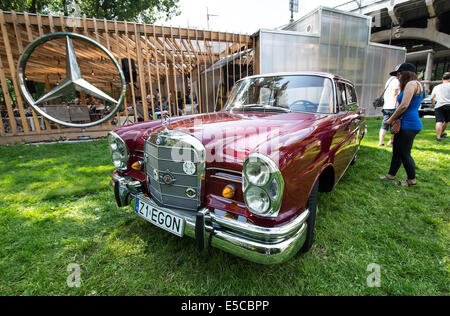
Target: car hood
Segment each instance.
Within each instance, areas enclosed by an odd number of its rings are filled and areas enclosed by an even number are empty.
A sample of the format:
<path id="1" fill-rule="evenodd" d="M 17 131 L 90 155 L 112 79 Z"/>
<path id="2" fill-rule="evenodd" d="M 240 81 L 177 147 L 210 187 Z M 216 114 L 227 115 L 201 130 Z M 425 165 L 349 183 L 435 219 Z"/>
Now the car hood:
<path id="1" fill-rule="evenodd" d="M 284 146 L 288 145 L 293 134 L 297 134 L 295 140 L 310 133 L 316 122 L 326 116 L 306 113 L 272 113 L 250 112 L 216 112 L 218 113 L 204 114 L 170 119 L 169 130 L 177 130 L 192 135 L 201 141 L 207 150 L 207 162 L 210 167 L 218 166 L 238 170 L 242 168 L 242 163 L 249 153 L 264 150 L 264 154 L 269 156 L 278 152 Z M 132 136 L 137 137 L 137 147 L 143 148 L 143 144 L 150 134 L 163 129 L 160 122 L 153 122 L 137 124 L 118 130 L 118 134 L 123 137 Z"/>

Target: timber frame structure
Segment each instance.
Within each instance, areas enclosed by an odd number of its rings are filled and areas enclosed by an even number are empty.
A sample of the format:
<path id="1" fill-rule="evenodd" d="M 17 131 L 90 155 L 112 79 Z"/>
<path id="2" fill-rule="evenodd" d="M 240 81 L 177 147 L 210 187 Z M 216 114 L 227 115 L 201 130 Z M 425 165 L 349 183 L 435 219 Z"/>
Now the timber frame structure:
<path id="1" fill-rule="evenodd" d="M 254 74 L 253 65 L 257 65 L 254 49 L 256 45 L 255 39 L 247 35 L 192 29 L 167 27 L 133 23 L 82 18 L 22 13 L 0 11 L 0 81 L 2 96 L 0 103 L 2 118 L 0 122 L 0 144 L 23 142 L 51 141 L 87 137 L 94 138 L 106 136 L 107 132 L 121 126 L 154 119 L 155 106 L 162 103 L 163 96 L 168 100 L 170 116 L 182 115 L 185 106 L 190 103 L 196 113 L 207 113 L 216 111 L 222 108 L 234 83 L 241 78 Z M 70 32 L 82 34 L 95 40 L 108 49 L 122 66 L 128 79 L 126 98 L 123 108 L 116 116 L 106 123 L 84 130 L 59 126 L 41 117 L 25 102 L 20 93 L 16 72 L 19 57 L 27 45 L 41 36 L 55 32 Z M 48 91 L 65 77 L 65 45 L 56 40 L 44 44 L 33 53 L 34 59 L 30 59 L 27 69 L 26 80 L 32 84 L 38 83 Z M 114 67 L 101 52 L 74 41 L 74 46 L 83 75 L 90 82 L 113 96 L 120 92 L 120 81 L 118 75 L 114 73 Z M 86 104 L 86 96 L 81 93 L 81 105 Z"/>

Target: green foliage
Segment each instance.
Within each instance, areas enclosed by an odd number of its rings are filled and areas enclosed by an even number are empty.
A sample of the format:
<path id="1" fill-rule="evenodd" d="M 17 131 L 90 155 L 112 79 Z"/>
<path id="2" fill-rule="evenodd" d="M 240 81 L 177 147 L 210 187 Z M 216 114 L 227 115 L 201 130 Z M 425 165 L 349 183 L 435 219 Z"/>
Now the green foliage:
<path id="1" fill-rule="evenodd" d="M 16 97 L 14 87 L 12 82 L 11 79 L 7 78 L 6 77 L 6 81 L 9 94 L 10 95 L 10 99 L 13 105 L 16 104 Z M 3 91 L 3 87 L 1 87 L 0 92 L 0 105 L 4 105 L 6 104 L 5 97 Z"/>
<path id="2" fill-rule="evenodd" d="M 62 13 L 66 15 L 74 13 L 76 7 L 80 7 L 80 14 L 85 14 L 89 17 L 94 17 L 100 19 L 106 18 L 110 20 L 114 19 L 139 22 L 152 23 L 158 19 L 164 17 L 167 19 L 180 13 L 178 5 L 179 0 L 81 0 L 0 0 L 0 9 L 7 11 L 13 10 L 18 11 L 27 11 L 33 13 Z"/>
<path id="3" fill-rule="evenodd" d="M 114 19 L 121 20 L 134 20 L 137 22 L 153 23 L 155 20 L 164 16 L 167 19 L 174 15 L 179 15 L 178 0 L 173 1 L 165 0 L 105 0 L 101 1 L 91 0 L 78 1 L 82 12 L 89 16 L 94 16 L 97 18 L 105 18 L 110 20 Z"/>
<path id="4" fill-rule="evenodd" d="M 377 141 L 380 121 L 368 121 L 369 133 L 363 142 L 357 164 L 350 167 L 333 192 L 319 195 L 319 211 L 317 219 L 315 244 L 309 253 L 300 255 L 283 264 L 269 267 L 251 263 L 213 248 L 199 254 L 194 240 L 187 237 L 181 239 L 152 225 L 134 214 L 133 209 L 116 207 L 112 190 L 108 186 L 109 174 L 112 170 L 106 140 L 87 143 L 0 147 L 0 295 L 449 295 L 449 198 L 448 190 L 450 183 L 449 138 L 438 144 L 435 140 L 433 119 L 424 119 L 424 130 L 416 138 L 413 153 L 417 166 L 418 187 L 398 188 L 392 182 L 377 180 L 388 171 L 392 148 L 377 148 Z M 369 288 L 365 282 L 368 276 L 367 267 L 371 262 L 381 265 L 381 288 Z M 69 288 L 66 284 L 69 263 L 81 264 L 81 288 Z M 403 169 L 398 176 L 399 180 L 407 178 Z"/>
<path id="5" fill-rule="evenodd" d="M 9 11 L 14 10 L 20 12 L 26 11 L 32 13 L 47 13 L 58 4 L 62 2 L 59 0 L 0 0 L 0 9 L 5 11 Z M 63 10 L 59 12 L 64 12 Z"/>

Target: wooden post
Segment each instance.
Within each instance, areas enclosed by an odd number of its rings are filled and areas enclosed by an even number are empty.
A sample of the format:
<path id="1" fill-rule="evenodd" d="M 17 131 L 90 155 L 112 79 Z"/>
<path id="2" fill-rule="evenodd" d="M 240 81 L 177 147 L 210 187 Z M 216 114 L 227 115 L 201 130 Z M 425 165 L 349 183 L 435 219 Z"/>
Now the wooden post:
<path id="1" fill-rule="evenodd" d="M 27 33 L 29 42 L 31 42 L 33 39 L 30 23 L 28 13 L 26 12 L 24 12 L 24 17 L 26 28 Z"/>
<path id="2" fill-rule="evenodd" d="M 185 66 L 184 57 L 184 53 L 181 47 L 180 51 L 181 55 L 181 60 L 182 68 L 181 66 L 182 74 L 182 84 L 183 102 L 184 107 L 186 107 L 186 97 L 185 80 L 186 82 L 185 73 Z M 181 31 L 179 26 L 179 37 L 180 43 L 182 42 L 181 35 Z"/>
<path id="3" fill-rule="evenodd" d="M 216 110 L 217 105 L 216 102 L 216 91 L 215 84 L 216 86 L 215 77 L 215 62 L 214 51 L 209 47 L 210 56 L 212 71 L 212 81 L 213 99 L 213 112 L 217 111 Z M 210 32 L 210 35 L 211 41 L 214 41 L 211 30 Z M 208 41 L 208 45 L 210 45 L 209 43 Z"/>
<path id="4" fill-rule="evenodd" d="M 220 66 L 219 71 L 219 87 L 218 87 L 220 94 L 220 110 L 224 109 L 223 108 L 223 88 L 224 84 L 223 79 L 223 69 L 222 71 L 223 66 Z M 219 53 L 222 51 L 222 43 L 220 37 L 221 32 L 220 34 L 219 32 Z M 219 60 L 221 59 L 219 54 Z"/>
<path id="5" fill-rule="evenodd" d="M 23 48 L 21 36 L 20 32 L 18 31 L 18 27 L 17 23 L 13 23 L 15 36 L 17 41 L 19 53 L 21 56 L 23 52 Z M 41 131 L 38 118 L 34 110 L 32 109 L 31 113 L 32 113 L 34 123 L 36 132 L 38 133 L 42 132 Z M 11 12 L 14 21 L 16 21 L 16 15 L 14 11 Z M 21 97 L 20 95 L 18 96 L 15 97 L 17 98 Z"/>
<path id="6" fill-rule="evenodd" d="M 134 122 L 135 124 L 138 120 L 138 115 L 136 105 L 136 101 L 134 89 L 134 81 L 132 73 L 132 66 L 130 52 L 129 42 L 127 24 L 128 24 L 125 20 L 124 24 L 125 28 L 125 37 L 127 53 L 128 63 L 129 67 L 129 71 L 130 81 L 129 86 L 131 90 L 132 100 L 133 105 L 134 109 Z"/>
<path id="7" fill-rule="evenodd" d="M 114 19 L 114 28 L 116 41 L 117 51 L 118 61 L 120 65 L 121 66 L 122 66 L 121 61 L 120 39 L 120 37 L 118 31 L 118 27 L 116 19 Z M 123 103 L 125 116 L 126 117 L 125 126 L 128 122 L 128 114 L 127 101 L 125 96 Z M 120 117 L 120 110 L 117 115 L 118 122 L 118 126 L 121 126 Z"/>
<path id="8" fill-rule="evenodd" d="M 5 23 L 3 11 L 0 11 L 0 21 L 3 38 L 4 43 L 8 62 L 11 75 L 11 80 L 12 80 L 16 96 L 16 99 L 24 131 L 25 134 L 29 134 L 28 123 L 25 114 L 20 92 L 19 86 L 17 82 L 15 74 L 16 74 L 15 64 L 10 44 L 7 27 L 6 23 Z"/>
<path id="9" fill-rule="evenodd" d="M 189 55 L 189 70 L 190 88 L 191 107 L 193 113 L 191 114 L 194 114 L 194 107 L 193 88 L 193 80 L 192 75 L 193 77 L 192 70 L 194 69 L 193 65 L 192 56 L 190 49 L 189 51 L 189 46 L 191 45 L 185 45 L 185 43 L 184 41 L 182 42 L 186 49 Z M 188 31 L 187 40 L 188 41 L 190 41 L 190 38 L 189 33 Z"/>
<path id="10" fill-rule="evenodd" d="M 178 93 L 177 80 L 177 76 L 175 70 L 175 65 L 176 64 L 172 63 L 172 67 L 173 73 L 172 71 L 173 77 L 172 82 L 175 92 L 175 98 L 174 96 L 175 101 L 176 102 L 174 102 L 176 106 L 175 109 L 176 111 L 175 116 L 178 116 L 179 110 L 178 112 L 179 107 L 178 102 Z M 171 26 L 170 29 L 171 40 L 172 42 L 174 41 L 173 37 L 172 28 Z M 172 52 L 172 57 L 174 57 L 175 51 Z"/>
<path id="11" fill-rule="evenodd" d="M 160 67 L 157 50 L 156 46 L 154 44 L 154 51 L 156 64 L 157 74 L 158 89 L 159 95 L 159 103 L 160 111 L 162 111 L 162 96 L 161 85 L 159 69 Z M 153 36 L 156 42 L 156 34 L 155 25 L 153 25 Z M 155 113 L 152 114 L 155 115 Z"/>
<path id="12" fill-rule="evenodd" d="M 146 54 L 147 66 L 148 78 L 150 87 L 150 91 L 152 114 L 151 120 L 155 119 L 154 118 L 155 108 L 153 93 L 153 86 L 152 82 L 153 78 L 152 79 L 151 64 L 151 55 L 153 55 L 149 52 L 148 45 L 148 39 L 146 29 L 144 26 L 145 49 Z M 158 65 L 155 66 L 158 67 Z"/>
<path id="13" fill-rule="evenodd" d="M 141 97 L 142 104 L 143 108 L 144 120 L 147 121 L 149 120 L 148 111 L 148 106 L 146 96 L 146 92 L 147 90 L 145 82 L 145 72 L 142 59 L 142 52 L 141 41 L 140 26 L 138 27 L 135 22 L 134 24 L 136 48 L 136 53 L 138 61 L 138 73 L 140 85 Z"/>
<path id="14" fill-rule="evenodd" d="M 206 105 L 206 113 L 209 113 L 209 97 L 208 92 L 207 67 L 206 56 L 207 56 L 205 36 L 205 30 L 203 30 L 203 41 L 205 52 L 202 51 L 198 42 L 197 40 L 197 45 L 204 61 L 204 74 L 205 80 L 204 84 Z"/>
<path id="15" fill-rule="evenodd" d="M 201 71 L 200 62 L 201 62 L 198 54 L 196 53 L 195 53 L 197 60 L 197 72 L 198 76 L 197 80 L 198 86 L 198 95 L 199 109 L 199 113 L 203 113 L 203 106 L 202 108 L 203 103 L 201 91 Z M 198 33 L 197 29 L 195 30 L 196 40 L 195 38 L 198 47 Z M 201 51 L 198 52 L 201 53 Z"/>
<path id="16" fill-rule="evenodd" d="M 11 97 L 8 88 L 3 67 L 3 63 L 0 54 L 0 81 L 5 101 L 9 118 L 10 125 L 13 133 L 13 135 L 17 135 L 17 127 L 14 115 L 13 107 L 12 106 Z"/>
<path id="17" fill-rule="evenodd" d="M 172 116 L 171 108 L 171 104 L 170 85 L 169 78 L 168 67 L 166 51 L 166 39 L 164 33 L 163 36 L 163 42 L 162 40 L 163 46 L 164 59 L 165 77 L 165 82 L 167 94 L 166 99 L 168 103 L 169 112 L 169 116 Z M 160 106 L 161 108 L 161 113 L 163 113 L 162 102 Z"/>

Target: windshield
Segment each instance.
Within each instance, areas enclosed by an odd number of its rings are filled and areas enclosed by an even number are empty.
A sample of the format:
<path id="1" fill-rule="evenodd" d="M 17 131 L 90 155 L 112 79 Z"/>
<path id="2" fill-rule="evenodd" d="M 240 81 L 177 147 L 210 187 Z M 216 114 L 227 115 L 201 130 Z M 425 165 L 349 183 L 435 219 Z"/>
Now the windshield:
<path id="1" fill-rule="evenodd" d="M 295 111 L 330 114 L 334 112 L 332 81 L 328 78 L 310 75 L 288 75 L 286 76 L 276 76 L 251 78 L 242 80 L 235 85 L 226 106 L 227 111 L 235 110 L 250 111 L 280 111 L 284 112 Z"/>

